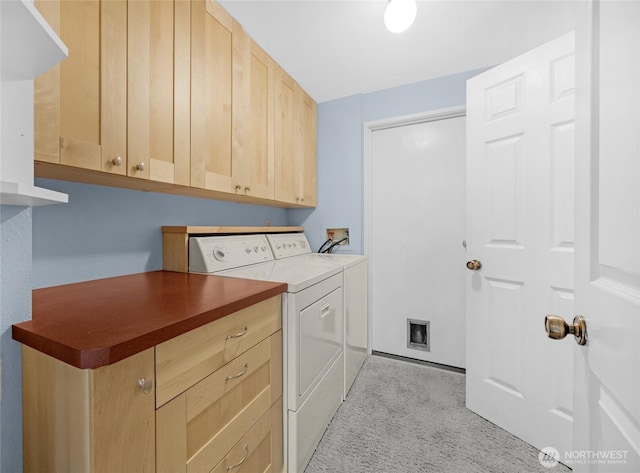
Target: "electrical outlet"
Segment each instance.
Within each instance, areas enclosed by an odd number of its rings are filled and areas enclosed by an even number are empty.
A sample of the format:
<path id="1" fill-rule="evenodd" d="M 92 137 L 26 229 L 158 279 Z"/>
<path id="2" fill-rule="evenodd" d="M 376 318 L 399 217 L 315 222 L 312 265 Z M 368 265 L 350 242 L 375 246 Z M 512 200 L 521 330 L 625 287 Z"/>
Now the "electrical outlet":
<path id="1" fill-rule="evenodd" d="M 325 239 L 332 239 L 335 244 L 340 241 L 339 245 L 344 246 L 349 244 L 349 228 L 327 228 L 325 234 Z"/>

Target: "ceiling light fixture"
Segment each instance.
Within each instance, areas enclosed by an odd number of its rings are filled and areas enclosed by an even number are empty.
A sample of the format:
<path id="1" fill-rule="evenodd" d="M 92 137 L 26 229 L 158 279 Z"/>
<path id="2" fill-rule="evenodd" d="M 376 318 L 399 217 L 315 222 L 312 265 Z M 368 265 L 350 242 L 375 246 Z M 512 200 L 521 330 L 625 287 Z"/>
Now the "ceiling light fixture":
<path id="1" fill-rule="evenodd" d="M 390 0 L 386 8 L 384 15 L 384 23 L 388 30 L 394 33 L 401 33 L 408 29 L 413 23 L 416 17 L 417 9 L 416 0 Z"/>

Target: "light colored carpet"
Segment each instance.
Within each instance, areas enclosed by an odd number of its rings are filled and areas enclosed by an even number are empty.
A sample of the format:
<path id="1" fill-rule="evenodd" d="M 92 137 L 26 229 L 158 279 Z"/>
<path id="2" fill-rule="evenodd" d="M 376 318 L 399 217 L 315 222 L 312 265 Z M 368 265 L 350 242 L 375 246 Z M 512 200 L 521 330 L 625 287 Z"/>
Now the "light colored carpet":
<path id="1" fill-rule="evenodd" d="M 549 470 L 539 463 L 538 450 L 465 408 L 465 379 L 464 375 L 422 365 L 371 355 L 366 361 L 347 398 L 334 417 L 307 468 L 305 473 L 412 473 L 435 472 L 439 473 L 548 472 L 557 473 L 571 470 L 560 464 Z"/>

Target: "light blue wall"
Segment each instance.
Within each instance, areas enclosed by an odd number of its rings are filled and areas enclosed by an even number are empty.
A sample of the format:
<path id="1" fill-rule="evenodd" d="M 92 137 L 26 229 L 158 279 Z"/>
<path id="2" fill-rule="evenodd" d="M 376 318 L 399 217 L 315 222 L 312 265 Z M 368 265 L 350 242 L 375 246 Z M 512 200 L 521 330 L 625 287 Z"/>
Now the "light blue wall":
<path id="1" fill-rule="evenodd" d="M 162 225 L 265 225 L 268 219 L 274 225 L 285 225 L 287 220 L 285 209 L 171 195 L 52 180 L 36 179 L 36 185 L 69 194 L 69 204 L 33 208 L 33 287 L 37 288 L 94 279 L 162 269 Z"/>
<path id="2" fill-rule="evenodd" d="M 373 121 L 462 105 L 466 103 L 466 80 L 487 69 L 480 69 L 366 94 L 352 96 L 318 104 L 318 204 L 315 210 L 293 210 L 289 212 L 289 225 L 303 225 L 312 246 L 315 250 L 323 243 L 324 229 L 334 227 L 348 227 L 350 231 L 350 245 L 346 248 L 339 248 L 342 253 L 363 253 L 363 131 L 365 123 Z"/>
<path id="3" fill-rule="evenodd" d="M 31 235 L 32 221 L 32 209 L 28 207 L 0 206 L 0 361 L 1 365 L 0 420 L 0 472 L 22 472 L 22 415 L 21 362 L 20 345 L 11 338 L 11 325 L 31 319 L 31 290 L 32 278 L 31 265 L 32 243 Z"/>

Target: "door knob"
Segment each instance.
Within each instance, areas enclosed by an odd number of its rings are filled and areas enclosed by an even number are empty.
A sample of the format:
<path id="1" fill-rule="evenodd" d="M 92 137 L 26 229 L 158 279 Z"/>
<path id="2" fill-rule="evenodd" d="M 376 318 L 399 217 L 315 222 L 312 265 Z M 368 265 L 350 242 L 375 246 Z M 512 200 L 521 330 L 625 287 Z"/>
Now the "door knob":
<path id="1" fill-rule="evenodd" d="M 478 260 L 471 260 L 466 263 L 466 267 L 470 270 L 476 271 L 482 268 L 482 263 Z"/>
<path id="2" fill-rule="evenodd" d="M 573 334 L 577 343 L 580 345 L 585 345 L 587 341 L 587 333 L 586 320 L 581 316 L 574 317 L 572 324 L 567 324 L 562 317 L 551 315 L 547 315 L 545 318 L 545 330 L 549 338 L 556 339 L 563 339 L 569 334 Z"/>

